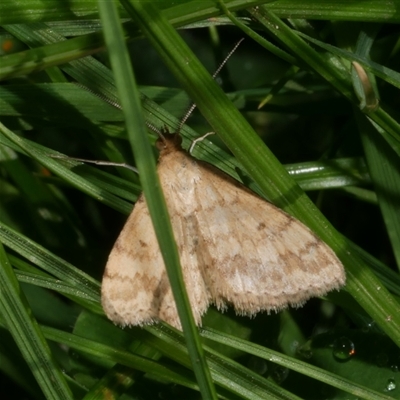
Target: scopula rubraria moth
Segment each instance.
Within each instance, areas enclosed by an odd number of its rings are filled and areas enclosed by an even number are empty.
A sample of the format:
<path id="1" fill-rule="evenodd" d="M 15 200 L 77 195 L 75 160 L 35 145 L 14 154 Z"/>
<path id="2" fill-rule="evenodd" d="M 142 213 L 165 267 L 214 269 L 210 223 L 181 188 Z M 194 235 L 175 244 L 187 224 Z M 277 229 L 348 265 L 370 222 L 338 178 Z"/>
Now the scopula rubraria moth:
<path id="1" fill-rule="evenodd" d="M 202 316 L 212 302 L 219 309 L 225 309 L 230 303 L 238 314 L 251 316 L 261 311 L 278 311 L 290 305 L 297 307 L 303 305 L 309 298 L 325 294 L 344 285 L 345 277 L 343 266 L 333 251 L 302 223 L 259 197 L 225 174 L 208 164 L 194 159 L 184 152 L 174 139 L 168 139 L 161 150 L 157 170 L 165 197 L 179 253 L 185 281 L 196 324 L 200 325 Z M 181 326 L 170 285 L 144 196 L 142 194 L 136 204 L 109 256 L 102 282 L 102 305 L 109 319 L 122 326 L 143 325 L 162 320 L 181 330 Z"/>

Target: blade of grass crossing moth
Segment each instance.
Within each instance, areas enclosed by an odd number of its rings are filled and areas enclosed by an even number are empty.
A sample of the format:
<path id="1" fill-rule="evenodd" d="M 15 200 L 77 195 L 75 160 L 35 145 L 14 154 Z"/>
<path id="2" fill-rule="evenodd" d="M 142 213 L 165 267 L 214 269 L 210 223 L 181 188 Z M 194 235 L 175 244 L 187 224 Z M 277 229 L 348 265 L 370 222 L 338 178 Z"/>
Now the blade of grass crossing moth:
<path id="1" fill-rule="evenodd" d="M 59 399 L 72 400 L 73 396 L 66 382 L 60 369 L 54 362 L 51 352 L 36 320 L 35 320 L 17 280 L 5 252 L 2 244 L 0 242 L 0 285 L 1 289 L 0 300 L 0 312 L 2 317 L 6 323 L 8 329 L 41 388 L 46 399 Z"/>
<path id="2" fill-rule="evenodd" d="M 342 251 L 326 236 L 327 229 L 320 229 L 316 226 L 310 224 L 320 237 L 332 247 L 340 257 L 346 267 L 347 275 L 347 289 L 357 301 L 395 342 L 400 346 L 400 314 L 398 310 L 398 304 L 395 300 L 371 271 L 365 262 L 348 244 L 344 244 Z M 350 92 L 351 86 L 350 74 L 348 74 L 348 85 L 342 72 L 336 71 L 332 63 L 325 63 L 321 57 L 285 24 L 264 6 L 261 6 L 251 14 L 270 32 L 296 55 L 334 86 L 358 107 L 359 101 L 356 95 Z M 384 128 L 388 126 L 388 131 L 398 131 L 396 125 L 388 115 L 380 110 L 369 116 Z M 319 227 L 324 228 L 324 223 Z"/>
<path id="3" fill-rule="evenodd" d="M 347 287 L 353 296 L 380 325 L 393 340 L 400 345 L 400 315 L 397 311 L 397 304 L 361 258 L 349 249 L 344 238 L 336 231 L 305 194 L 294 182 L 281 165 L 226 97 L 178 34 L 155 7 L 154 3 L 142 2 L 131 2 L 125 0 L 121 1 L 129 13 L 137 22 L 171 71 L 189 94 L 210 124 L 242 164 L 249 174 L 276 205 L 293 214 L 313 230 L 326 243 L 334 250 L 348 270 L 348 280 Z M 295 54 L 302 58 L 297 48 L 291 48 L 298 42 L 294 40 L 295 34 L 279 19 L 263 7 L 263 19 L 268 14 L 270 25 L 272 19 L 275 27 L 274 35 L 284 35 L 285 40 L 289 37 L 292 41 L 287 44 Z M 326 75 L 328 80 L 336 79 L 348 97 L 358 102 L 357 97 L 350 92 L 351 87 L 346 82 L 341 71 L 334 71 L 333 75 Z M 313 64 L 321 58 L 306 54 L 314 59 Z M 307 46 L 308 53 L 313 49 Z M 306 45 L 302 41 L 302 48 Z"/>
<path id="4" fill-rule="evenodd" d="M 136 85 L 124 40 L 120 21 L 114 3 L 110 1 L 99 1 L 99 8 L 104 30 L 105 37 L 123 110 L 125 110 L 125 115 L 127 130 L 140 174 L 140 178 L 160 248 L 163 256 L 175 300 L 190 354 L 194 371 L 199 384 L 203 399 L 213 399 L 217 397 L 201 344 L 199 335 L 192 314 L 183 280 L 178 253 L 174 240 L 166 206 L 160 187 L 155 164 L 142 113 L 139 91 Z"/>

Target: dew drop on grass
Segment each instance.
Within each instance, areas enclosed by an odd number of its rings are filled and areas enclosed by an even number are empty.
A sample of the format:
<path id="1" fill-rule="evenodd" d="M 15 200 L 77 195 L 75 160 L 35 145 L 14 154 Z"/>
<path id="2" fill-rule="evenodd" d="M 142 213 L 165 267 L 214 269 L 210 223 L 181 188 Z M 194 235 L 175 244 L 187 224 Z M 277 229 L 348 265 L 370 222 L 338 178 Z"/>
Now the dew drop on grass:
<path id="1" fill-rule="evenodd" d="M 248 368 L 249 368 L 255 372 L 260 375 L 262 375 L 266 373 L 268 369 L 267 362 L 264 360 L 260 358 L 254 356 L 252 357 L 251 357 L 248 363 Z"/>
<path id="2" fill-rule="evenodd" d="M 305 359 L 311 359 L 313 355 L 313 353 L 309 342 L 306 343 L 297 347 L 296 354 L 301 357 Z"/>
<path id="3" fill-rule="evenodd" d="M 391 379 L 388 379 L 386 386 L 384 390 L 384 391 L 388 392 L 392 391 L 396 389 L 396 384 L 394 379 L 393 378 L 389 378 Z"/>
<path id="4" fill-rule="evenodd" d="M 333 354 L 335 358 L 341 361 L 345 361 L 350 359 L 355 353 L 355 347 L 353 342 L 348 338 L 343 336 L 338 339 L 335 340 L 333 344 Z"/>
<path id="5" fill-rule="evenodd" d="M 285 367 L 281 366 L 276 366 L 272 372 L 272 377 L 277 384 L 281 384 L 287 378 L 289 374 L 289 369 Z"/>

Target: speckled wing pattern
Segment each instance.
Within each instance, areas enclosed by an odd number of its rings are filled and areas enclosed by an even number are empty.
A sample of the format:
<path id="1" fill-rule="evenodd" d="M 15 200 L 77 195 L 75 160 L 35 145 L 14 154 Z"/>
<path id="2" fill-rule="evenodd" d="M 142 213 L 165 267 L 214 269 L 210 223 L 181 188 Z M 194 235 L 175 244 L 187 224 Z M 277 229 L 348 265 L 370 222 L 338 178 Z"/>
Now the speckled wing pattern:
<path id="1" fill-rule="evenodd" d="M 212 302 L 221 310 L 231 304 L 238 314 L 251 316 L 260 311 L 278 311 L 288 306 L 300 306 L 311 297 L 322 295 L 345 284 L 345 275 L 343 266 L 331 249 L 300 222 L 254 194 L 234 180 L 208 164 L 197 161 L 168 141 L 165 149 L 161 151 L 158 170 L 179 252 L 185 282 L 196 323 L 201 325 L 201 317 Z M 102 303 L 107 316 L 118 325 L 143 325 L 163 320 L 180 329 L 180 322 L 164 265 L 145 200 L 141 195 L 110 254 L 103 278 L 102 289 Z"/>

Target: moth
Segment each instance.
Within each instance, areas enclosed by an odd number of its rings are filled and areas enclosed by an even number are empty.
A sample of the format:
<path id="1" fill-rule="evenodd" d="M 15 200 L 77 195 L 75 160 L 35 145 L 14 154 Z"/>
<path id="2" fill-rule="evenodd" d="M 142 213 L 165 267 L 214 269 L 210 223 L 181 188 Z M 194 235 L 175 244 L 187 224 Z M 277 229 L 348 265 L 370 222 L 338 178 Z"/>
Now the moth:
<path id="1" fill-rule="evenodd" d="M 343 265 L 332 250 L 301 222 L 264 200 L 236 181 L 211 165 L 195 159 L 181 149 L 176 136 L 166 139 L 161 149 L 157 170 L 165 197 L 181 262 L 185 282 L 196 324 L 201 326 L 201 319 L 211 303 L 221 310 L 232 304 L 237 314 L 252 316 L 261 311 L 278 311 L 290 306 L 299 307 L 312 297 L 324 295 L 330 291 L 341 287 L 346 283 Z M 146 325 L 162 320 L 179 329 L 181 325 L 170 285 L 144 196 L 141 195 L 109 255 L 102 282 L 102 306 L 109 319 L 121 326 Z"/>

